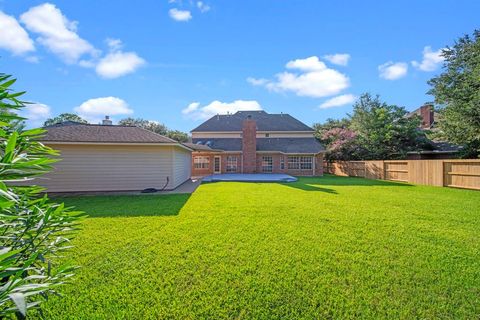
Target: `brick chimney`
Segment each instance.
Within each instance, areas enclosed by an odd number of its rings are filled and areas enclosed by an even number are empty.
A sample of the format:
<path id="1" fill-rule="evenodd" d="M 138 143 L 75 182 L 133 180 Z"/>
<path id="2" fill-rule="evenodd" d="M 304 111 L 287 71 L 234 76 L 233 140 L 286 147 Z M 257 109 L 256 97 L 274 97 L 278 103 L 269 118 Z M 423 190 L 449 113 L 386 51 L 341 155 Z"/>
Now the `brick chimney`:
<path id="1" fill-rule="evenodd" d="M 113 124 L 112 121 L 111 121 L 109 116 L 105 116 L 105 119 L 102 120 L 102 125 L 111 125 Z"/>
<path id="2" fill-rule="evenodd" d="M 422 120 L 421 127 L 421 128 L 426 129 L 430 128 L 432 125 L 434 121 L 434 117 L 433 104 L 427 103 L 420 107 L 420 114 L 419 114 Z"/>
<path id="3" fill-rule="evenodd" d="M 246 119 L 243 121 L 242 132 L 242 141 L 243 163 L 243 173 L 256 173 L 256 121 L 252 119 L 252 115 L 248 115 Z"/>

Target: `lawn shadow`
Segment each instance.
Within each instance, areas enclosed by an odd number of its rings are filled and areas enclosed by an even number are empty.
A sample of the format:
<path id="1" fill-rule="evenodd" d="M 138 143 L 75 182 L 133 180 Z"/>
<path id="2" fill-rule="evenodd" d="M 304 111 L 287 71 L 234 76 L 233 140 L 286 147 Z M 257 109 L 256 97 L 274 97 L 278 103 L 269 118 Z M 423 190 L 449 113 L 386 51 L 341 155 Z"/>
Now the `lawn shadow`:
<path id="1" fill-rule="evenodd" d="M 323 192 L 333 194 L 339 193 L 334 189 L 328 187 L 333 186 L 383 186 L 408 187 L 412 187 L 413 185 L 407 183 L 391 181 L 379 180 L 374 180 L 356 177 L 348 177 L 329 175 L 325 175 L 321 177 L 299 177 L 297 182 L 285 183 L 280 183 L 285 186 L 302 190 L 307 191 L 312 191 Z"/>
<path id="2" fill-rule="evenodd" d="M 409 187 L 413 187 L 413 185 L 405 182 L 397 181 L 380 180 L 374 179 L 370 179 L 359 177 L 336 176 L 334 175 L 327 174 L 322 177 L 313 177 L 299 178 L 302 179 L 318 179 L 319 184 L 331 185 L 348 186 L 388 186 Z"/>
<path id="3" fill-rule="evenodd" d="M 301 190 L 306 191 L 312 191 L 323 192 L 333 194 L 337 194 L 337 191 L 333 189 L 329 188 L 322 187 L 311 183 L 303 182 L 299 180 L 299 181 L 295 182 L 285 183 L 279 183 L 284 186 Z"/>
<path id="4" fill-rule="evenodd" d="M 58 202 L 64 202 L 66 206 L 73 206 L 76 210 L 80 210 L 85 212 L 89 218 L 118 217 L 161 216 L 177 216 L 181 210 L 188 201 L 191 195 L 189 192 L 182 194 L 146 195 L 113 195 L 85 196 L 57 197 L 52 200 Z"/>

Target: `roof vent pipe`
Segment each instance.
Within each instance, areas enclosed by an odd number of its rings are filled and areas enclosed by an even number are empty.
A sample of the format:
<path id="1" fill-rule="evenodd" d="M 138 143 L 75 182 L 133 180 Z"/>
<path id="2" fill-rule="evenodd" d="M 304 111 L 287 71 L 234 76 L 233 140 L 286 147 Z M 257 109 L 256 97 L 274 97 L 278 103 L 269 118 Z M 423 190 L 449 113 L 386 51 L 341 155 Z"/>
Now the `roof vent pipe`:
<path id="1" fill-rule="evenodd" d="M 105 119 L 102 120 L 102 125 L 111 125 L 113 124 L 112 121 L 111 121 L 109 116 L 105 116 Z"/>

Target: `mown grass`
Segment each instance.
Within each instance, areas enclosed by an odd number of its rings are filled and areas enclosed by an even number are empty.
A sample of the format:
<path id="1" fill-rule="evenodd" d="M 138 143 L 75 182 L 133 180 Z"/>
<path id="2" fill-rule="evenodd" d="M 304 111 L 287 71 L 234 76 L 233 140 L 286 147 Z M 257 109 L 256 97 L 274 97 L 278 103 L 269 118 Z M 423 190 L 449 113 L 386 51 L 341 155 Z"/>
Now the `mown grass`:
<path id="1" fill-rule="evenodd" d="M 480 311 L 480 192 L 465 190 L 418 186 L 360 179 L 327 176 L 320 178 L 303 178 L 292 184 L 258 183 L 220 183 L 202 184 L 193 195 L 82 197 L 61 199 L 90 213 L 68 259 L 82 266 L 72 284 L 63 289 L 65 297 L 50 299 L 42 308 L 47 319 L 189 319 L 198 318 L 273 319 L 424 318 L 479 318 Z"/>

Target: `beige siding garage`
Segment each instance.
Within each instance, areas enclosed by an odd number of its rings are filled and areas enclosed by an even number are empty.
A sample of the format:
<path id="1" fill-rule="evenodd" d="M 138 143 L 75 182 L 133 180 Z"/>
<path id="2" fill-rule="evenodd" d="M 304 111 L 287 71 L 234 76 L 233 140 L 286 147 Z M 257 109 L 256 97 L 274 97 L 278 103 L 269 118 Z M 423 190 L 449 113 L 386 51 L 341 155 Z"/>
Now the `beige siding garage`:
<path id="1" fill-rule="evenodd" d="M 37 181 L 38 184 L 46 187 L 49 192 L 97 191 L 118 191 L 141 190 L 147 188 L 155 188 L 160 189 L 164 187 L 168 176 L 169 182 L 165 189 L 173 189 L 190 178 L 190 172 L 191 154 L 189 150 L 178 145 L 142 144 L 133 145 L 129 144 L 90 144 L 86 143 L 70 144 L 57 143 L 53 144 L 45 143 L 60 152 L 61 160 L 54 165 L 54 170 Z"/>
<path id="2" fill-rule="evenodd" d="M 192 155 L 191 151 L 177 148 L 176 152 L 173 152 L 173 170 L 174 184 L 177 186 L 181 184 L 187 180 L 191 178 L 191 171 Z"/>

